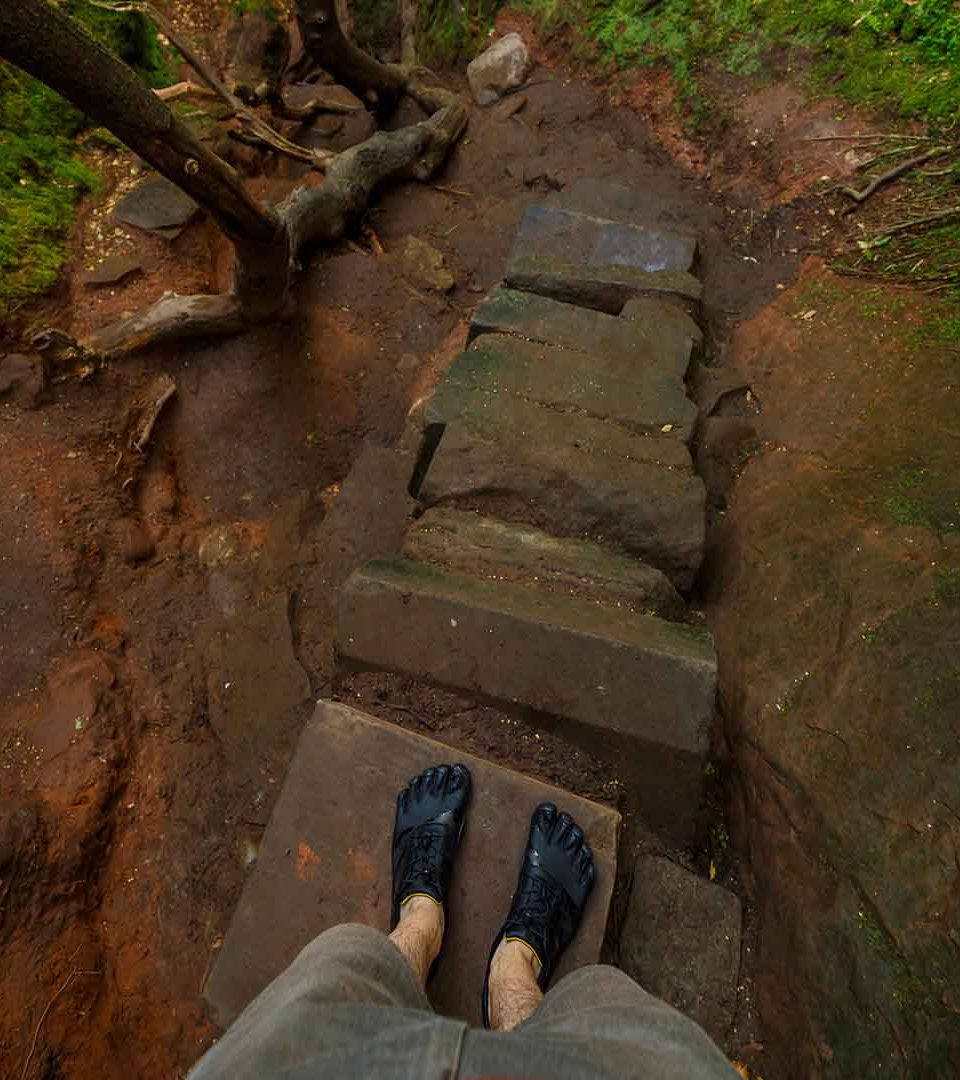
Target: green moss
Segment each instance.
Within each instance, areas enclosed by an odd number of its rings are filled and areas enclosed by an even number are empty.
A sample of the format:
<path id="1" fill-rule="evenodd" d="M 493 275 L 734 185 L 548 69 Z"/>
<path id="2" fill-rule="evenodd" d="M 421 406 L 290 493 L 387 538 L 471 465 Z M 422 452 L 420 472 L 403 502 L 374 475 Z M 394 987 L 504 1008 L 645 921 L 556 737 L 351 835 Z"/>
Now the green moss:
<path id="1" fill-rule="evenodd" d="M 617 69 L 650 64 L 672 67 L 678 93 L 695 120 L 708 111 L 699 78 L 711 68 L 745 76 L 782 66 L 782 56 L 773 56 L 783 46 L 812 50 L 815 59 L 812 69 L 814 80 L 852 101 L 946 124 L 952 123 L 960 101 L 960 11 L 951 0 L 925 0 L 909 6 L 901 0 L 725 0 L 663 0 L 647 12 L 645 0 L 526 0 L 525 6 L 547 26 L 568 25 L 597 45 L 601 57 Z"/>
<path id="2" fill-rule="evenodd" d="M 77 198 L 96 187 L 97 177 L 80 159 L 77 136 L 86 124 L 82 114 L 42 84 L 0 60 L 0 317 L 19 301 L 53 285 L 65 258 L 65 243 L 74 218 Z M 100 41 L 137 69 L 154 86 L 168 80 L 163 54 L 154 32 L 142 17 L 132 13 L 116 14 L 92 6 L 82 0 L 69 0 L 63 8 L 82 21 Z"/>

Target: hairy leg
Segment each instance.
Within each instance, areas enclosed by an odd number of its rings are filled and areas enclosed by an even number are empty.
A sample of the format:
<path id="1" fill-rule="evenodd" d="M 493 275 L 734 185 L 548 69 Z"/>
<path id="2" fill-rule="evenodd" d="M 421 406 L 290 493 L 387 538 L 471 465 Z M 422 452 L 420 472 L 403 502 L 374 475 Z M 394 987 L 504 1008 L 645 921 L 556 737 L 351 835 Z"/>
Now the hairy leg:
<path id="1" fill-rule="evenodd" d="M 544 996 L 537 982 L 541 964 L 533 950 L 521 940 L 505 940 L 499 945 L 492 959 L 489 980 L 490 1010 L 490 1023 L 493 1030 L 510 1031 L 534 1014 Z"/>
<path id="2" fill-rule="evenodd" d="M 429 897 L 414 895 L 404 902 L 400 909 L 400 920 L 390 936 L 391 941 L 403 957 L 422 985 L 425 985 L 432 965 L 439 953 L 444 933 L 444 915 L 442 906 Z"/>

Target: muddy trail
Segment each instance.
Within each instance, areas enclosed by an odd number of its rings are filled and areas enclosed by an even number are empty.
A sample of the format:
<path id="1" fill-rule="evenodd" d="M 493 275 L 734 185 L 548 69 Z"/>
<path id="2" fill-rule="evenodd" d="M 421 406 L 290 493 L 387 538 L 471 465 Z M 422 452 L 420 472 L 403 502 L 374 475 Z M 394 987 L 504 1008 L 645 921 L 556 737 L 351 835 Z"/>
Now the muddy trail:
<path id="1" fill-rule="evenodd" d="M 632 849 L 652 844 L 628 789 L 589 746 L 472 699 L 375 674 L 338 675 L 333 642 L 337 595 L 348 575 L 367 559 L 396 549 L 402 485 L 377 451 L 402 439 L 409 410 L 429 392 L 465 341 L 470 312 L 499 280 L 523 210 L 586 176 L 641 190 L 665 220 L 698 234 L 707 347 L 689 388 L 706 419 L 694 444 L 710 496 L 711 558 L 691 594 L 718 626 L 722 705 L 733 714 L 749 667 L 736 642 L 738 616 L 763 624 L 735 563 L 745 543 L 758 553 L 774 534 L 726 518 L 735 481 L 755 447 L 776 442 L 773 418 L 757 433 L 758 389 L 776 377 L 779 344 L 820 300 L 789 308 L 812 213 L 803 202 L 777 203 L 773 156 L 752 178 L 728 140 L 724 181 L 676 163 L 639 114 L 556 63 L 539 67 L 522 93 L 471 114 L 469 130 L 437 183 L 386 190 L 370 210 L 361 234 L 316 258 L 302 273 L 291 319 L 232 340 L 165 349 L 32 387 L 27 379 L 0 417 L 4 512 L 0 520 L 0 754 L 4 812 L 0 821 L 0 925 L 4 953 L 0 1055 L 5 1075 L 100 1077 L 183 1075 L 216 1035 L 201 994 L 285 775 L 299 731 L 320 695 L 358 702 L 372 713 L 621 809 Z M 151 269 L 132 283 L 91 292 L 80 285 L 81 255 L 58 308 L 62 326 L 78 333 L 172 290 L 221 285 L 227 256 L 210 222 L 198 221 L 174 242 L 144 241 Z M 764 1009 L 750 996 L 759 930 L 747 892 L 741 1003 L 726 1050 L 762 1049 Z M 706 872 L 731 799 L 717 783 L 704 813 L 697 847 L 681 857 Z M 162 374 L 177 384 L 142 452 L 129 446 Z M 295 168 L 282 167 L 250 184 L 260 194 L 279 199 L 297 183 Z M 805 380 L 784 375 L 775 386 L 788 411 L 806 402 Z M 784 506 L 794 481 L 782 475 L 753 508 Z M 784 326 L 765 352 L 767 306 L 788 303 Z M 722 768 L 731 768 L 738 752 L 729 727 L 716 741 Z M 768 985 L 761 995 L 781 1037 L 790 1025 Z M 805 1075 L 799 1056 L 779 1055 L 783 1075 Z M 745 123 L 784 104 L 758 96 Z M 773 980 L 784 979 L 782 944 L 766 968 Z M 737 860 L 721 865 L 724 884 L 740 887 Z M 733 799 L 734 820 L 750 813 L 751 795 Z M 829 444 L 811 436 L 804 455 L 829 453 Z M 98 215 L 92 210 L 81 224 L 80 251 Z M 737 604 L 725 608 L 721 592 L 732 581 Z M 824 407 L 809 430 L 828 424 Z"/>

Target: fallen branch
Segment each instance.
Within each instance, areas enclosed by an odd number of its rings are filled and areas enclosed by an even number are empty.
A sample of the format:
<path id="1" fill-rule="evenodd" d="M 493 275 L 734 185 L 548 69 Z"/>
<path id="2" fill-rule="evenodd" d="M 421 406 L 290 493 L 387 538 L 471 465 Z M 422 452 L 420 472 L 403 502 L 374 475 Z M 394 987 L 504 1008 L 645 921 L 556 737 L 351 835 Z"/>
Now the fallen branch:
<path id="1" fill-rule="evenodd" d="M 955 148 L 951 146 L 936 146 L 897 165 L 875 178 L 864 188 L 859 190 L 846 186 L 839 189 L 842 193 L 853 199 L 859 206 L 869 198 L 881 187 L 917 167 L 927 161 L 949 152 Z M 850 207 L 847 212 L 856 208 Z"/>

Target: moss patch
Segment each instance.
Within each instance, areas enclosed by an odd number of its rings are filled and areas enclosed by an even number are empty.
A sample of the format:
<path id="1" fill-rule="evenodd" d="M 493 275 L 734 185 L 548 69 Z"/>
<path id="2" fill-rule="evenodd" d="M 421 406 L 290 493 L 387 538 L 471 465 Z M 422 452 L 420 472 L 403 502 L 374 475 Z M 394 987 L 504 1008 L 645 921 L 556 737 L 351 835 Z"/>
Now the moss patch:
<path id="1" fill-rule="evenodd" d="M 81 160 L 76 139 L 85 124 L 84 116 L 46 86 L 0 60 L 0 316 L 19 301 L 48 288 L 55 282 L 66 255 L 66 240 L 74 219 L 77 198 L 96 187 L 97 177 Z M 154 86 L 169 79 L 164 67 L 164 55 L 154 32 L 142 17 L 132 13 L 116 14 L 92 6 L 82 0 L 69 0 L 64 9 L 84 23 L 99 40 L 133 66 Z"/>

